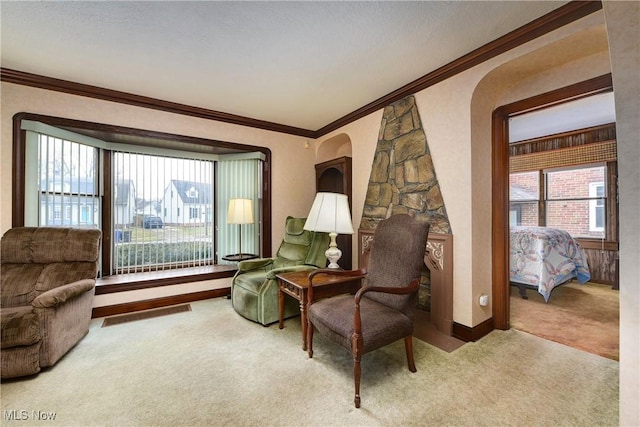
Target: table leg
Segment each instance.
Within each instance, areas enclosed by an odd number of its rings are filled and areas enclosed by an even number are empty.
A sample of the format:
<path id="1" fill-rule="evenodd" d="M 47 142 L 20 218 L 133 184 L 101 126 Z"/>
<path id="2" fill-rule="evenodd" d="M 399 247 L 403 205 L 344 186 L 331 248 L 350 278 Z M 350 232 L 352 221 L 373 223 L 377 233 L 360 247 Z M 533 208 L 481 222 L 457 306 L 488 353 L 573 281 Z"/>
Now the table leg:
<path id="1" fill-rule="evenodd" d="M 305 351 L 307 350 L 307 331 L 308 327 L 307 320 L 307 311 L 306 313 L 307 306 L 307 301 L 306 292 L 302 292 L 300 302 L 301 323 L 302 335 L 302 350 Z"/>
<path id="2" fill-rule="evenodd" d="M 280 287 L 279 286 L 278 293 L 278 301 L 279 307 L 278 305 L 279 315 L 279 329 L 283 329 L 284 325 L 283 326 L 284 306 L 284 293 Z"/>

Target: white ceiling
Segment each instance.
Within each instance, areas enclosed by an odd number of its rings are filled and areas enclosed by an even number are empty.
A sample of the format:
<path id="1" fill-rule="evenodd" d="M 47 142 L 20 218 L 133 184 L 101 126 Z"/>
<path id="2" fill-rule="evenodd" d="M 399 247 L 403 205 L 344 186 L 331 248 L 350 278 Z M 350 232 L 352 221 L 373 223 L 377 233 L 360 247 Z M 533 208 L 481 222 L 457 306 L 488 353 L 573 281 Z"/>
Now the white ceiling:
<path id="1" fill-rule="evenodd" d="M 616 121 L 614 98 L 613 92 L 608 92 L 587 97 L 509 118 L 509 141 L 512 143 L 534 138 L 595 126 L 612 123 Z"/>
<path id="2" fill-rule="evenodd" d="M 308 2 L 120 1 L 91 2 L 87 1 L 1 2 L 1 67 L 23 71 L 310 130 L 316 130 L 374 101 L 489 42 L 563 5 L 567 1 L 520 1 Z"/>

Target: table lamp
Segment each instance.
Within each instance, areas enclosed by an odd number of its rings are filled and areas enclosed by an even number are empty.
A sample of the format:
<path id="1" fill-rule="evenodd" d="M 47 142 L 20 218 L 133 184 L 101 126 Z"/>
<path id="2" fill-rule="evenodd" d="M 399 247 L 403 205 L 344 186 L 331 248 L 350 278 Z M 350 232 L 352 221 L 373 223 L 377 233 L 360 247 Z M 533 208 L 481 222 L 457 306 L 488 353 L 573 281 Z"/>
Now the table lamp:
<path id="1" fill-rule="evenodd" d="M 337 262 L 342 255 L 342 252 L 337 246 L 336 240 L 337 234 L 353 234 L 354 232 L 352 225 L 347 195 L 335 193 L 319 192 L 316 196 L 307 219 L 303 228 L 310 231 L 329 233 L 331 240 L 330 245 L 325 254 L 329 262 L 328 268 L 340 268 Z"/>
<path id="2" fill-rule="evenodd" d="M 241 231 L 242 224 L 251 224 L 254 222 L 253 215 L 252 199 L 234 198 L 236 199 L 230 199 L 228 211 L 227 222 L 230 224 L 238 224 L 239 234 L 239 255 L 242 256 L 242 238 Z"/>

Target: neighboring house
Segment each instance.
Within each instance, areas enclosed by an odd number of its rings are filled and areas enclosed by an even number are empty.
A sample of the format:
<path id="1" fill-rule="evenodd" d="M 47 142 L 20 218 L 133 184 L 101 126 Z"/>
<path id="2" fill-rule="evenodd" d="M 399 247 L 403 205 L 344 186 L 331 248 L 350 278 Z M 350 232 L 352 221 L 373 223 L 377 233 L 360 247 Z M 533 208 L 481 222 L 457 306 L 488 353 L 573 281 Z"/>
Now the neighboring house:
<path id="1" fill-rule="evenodd" d="M 165 224 L 184 224 L 197 225 L 211 222 L 212 218 L 212 190 L 210 184 L 189 181 L 175 180 L 171 180 L 165 191 L 161 204 L 162 205 L 161 216 Z"/>
<path id="2" fill-rule="evenodd" d="M 119 180 L 114 186 L 114 223 L 116 228 L 120 228 L 133 225 L 136 207 L 135 196 L 135 184 L 130 180 Z"/>
<path id="3" fill-rule="evenodd" d="M 530 191 L 530 190 L 512 183 L 510 186 L 510 201 L 509 220 L 510 226 L 538 226 L 538 203 L 537 201 L 538 197 L 537 192 Z"/>
<path id="4" fill-rule="evenodd" d="M 97 211 L 99 207 L 99 202 L 96 196 L 95 181 L 91 178 L 80 178 L 73 180 L 64 180 L 58 175 L 52 179 L 42 179 L 40 186 L 40 213 L 39 224 L 51 226 L 68 226 L 97 225 Z"/>
<path id="5" fill-rule="evenodd" d="M 136 202 L 136 215 L 149 216 L 157 216 L 162 217 L 162 201 L 147 201 L 139 199 Z"/>

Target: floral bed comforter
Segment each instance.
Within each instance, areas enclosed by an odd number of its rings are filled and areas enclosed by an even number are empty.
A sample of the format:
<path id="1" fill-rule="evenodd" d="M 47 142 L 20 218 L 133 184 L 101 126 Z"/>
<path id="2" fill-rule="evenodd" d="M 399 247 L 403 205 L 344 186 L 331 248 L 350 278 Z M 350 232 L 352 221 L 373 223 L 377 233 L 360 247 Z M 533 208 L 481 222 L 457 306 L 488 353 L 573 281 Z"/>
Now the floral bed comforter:
<path id="1" fill-rule="evenodd" d="M 591 278 L 586 257 L 580 246 L 566 231 L 547 227 L 526 227 L 516 226 L 510 228 L 510 282 L 519 283 L 536 287 L 547 302 L 553 288 L 575 277 L 580 284 L 585 283 Z"/>

